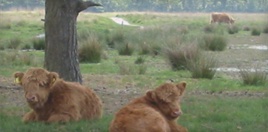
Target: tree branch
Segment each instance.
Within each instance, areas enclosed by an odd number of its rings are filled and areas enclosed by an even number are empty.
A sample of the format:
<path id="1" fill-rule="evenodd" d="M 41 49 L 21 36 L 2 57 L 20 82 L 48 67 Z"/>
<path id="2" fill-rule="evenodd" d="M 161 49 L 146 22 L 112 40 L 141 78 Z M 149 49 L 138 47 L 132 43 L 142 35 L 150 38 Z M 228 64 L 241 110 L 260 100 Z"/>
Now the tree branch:
<path id="1" fill-rule="evenodd" d="M 19 86 L 6 86 L 0 85 L 0 89 L 13 89 L 18 90 L 23 89 Z"/>
<path id="2" fill-rule="evenodd" d="M 101 4 L 95 3 L 91 1 L 79 1 L 77 8 L 77 11 L 80 12 L 90 7 L 95 6 L 103 6 Z"/>

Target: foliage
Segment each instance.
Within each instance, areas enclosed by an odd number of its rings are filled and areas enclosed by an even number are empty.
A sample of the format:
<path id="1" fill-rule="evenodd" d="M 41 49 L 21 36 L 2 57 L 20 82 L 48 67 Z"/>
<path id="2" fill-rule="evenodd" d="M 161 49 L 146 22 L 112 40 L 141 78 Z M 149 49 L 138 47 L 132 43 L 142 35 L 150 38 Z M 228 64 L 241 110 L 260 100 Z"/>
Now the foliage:
<path id="1" fill-rule="evenodd" d="M 267 35 L 268 31 L 268 25 L 266 25 L 263 30 L 263 33 L 266 33 Z"/>
<path id="2" fill-rule="evenodd" d="M 261 33 L 261 31 L 257 28 L 253 28 L 251 31 L 251 35 L 255 36 L 259 36 Z"/>
<path id="3" fill-rule="evenodd" d="M 32 40 L 33 46 L 33 48 L 36 50 L 44 50 L 45 48 L 45 39 L 43 38 L 35 38 Z"/>
<path id="4" fill-rule="evenodd" d="M 8 43 L 7 48 L 12 49 L 17 49 L 22 42 L 21 38 L 17 37 L 13 37 L 15 38 L 10 39 Z"/>
<path id="5" fill-rule="evenodd" d="M 124 55 L 131 56 L 132 55 L 134 51 L 134 47 L 128 43 L 120 45 L 118 45 L 117 48 L 119 55 Z"/>
<path id="6" fill-rule="evenodd" d="M 265 85 L 265 84 L 267 81 L 267 73 L 263 71 L 257 70 L 259 69 L 254 69 L 250 70 L 242 69 L 240 67 L 240 74 L 243 81 L 243 84 L 248 85 Z"/>
<path id="7" fill-rule="evenodd" d="M 229 34 L 233 34 L 238 33 L 239 29 L 239 27 L 235 25 L 230 26 L 228 28 L 228 32 Z"/>
<path id="8" fill-rule="evenodd" d="M 80 62 L 95 63 L 99 63 L 101 61 L 102 49 L 101 45 L 97 39 L 96 37 L 89 37 L 87 41 L 80 42 L 82 43 L 81 44 L 79 48 L 79 58 Z"/>
<path id="9" fill-rule="evenodd" d="M 1 58 L 0 56 L 0 65 L 5 66 L 9 65 L 22 66 L 26 65 L 31 66 L 29 65 L 33 66 L 37 66 L 41 64 L 42 63 L 42 59 L 41 59 L 37 56 L 36 56 L 31 53 L 23 52 L 19 52 L 15 50 L 12 50 L 8 51 L 1 51 L 0 54 Z"/>
<path id="10" fill-rule="evenodd" d="M 135 64 L 143 64 L 145 61 L 144 57 L 140 56 L 136 59 Z"/>
<path id="11" fill-rule="evenodd" d="M 196 59 L 187 58 L 187 67 L 191 73 L 192 77 L 195 78 L 203 78 L 212 79 L 214 76 L 216 72 L 215 68 L 217 65 L 216 59 L 214 57 L 207 55 L 206 56 L 201 54 L 200 53 Z"/>
<path id="12" fill-rule="evenodd" d="M 173 45 L 175 44 L 171 45 L 165 49 L 164 53 L 167 58 L 169 63 L 171 66 L 173 70 L 183 70 L 188 69 L 188 64 L 187 66 L 188 61 L 195 61 L 198 57 L 200 53 L 198 47 L 192 44 L 188 45 L 179 44 L 175 45 Z"/>
<path id="13" fill-rule="evenodd" d="M 227 39 L 222 35 L 206 34 L 206 36 L 205 34 L 201 40 L 200 39 L 199 46 L 202 48 L 206 50 L 217 51 L 222 51 L 226 48 L 227 44 Z"/>
<path id="14" fill-rule="evenodd" d="M 95 0 L 93 1 L 102 4 L 102 8 L 94 8 L 88 9 L 88 11 L 101 12 L 109 12 L 132 11 L 146 11 L 169 12 L 205 12 L 220 11 L 243 12 L 263 12 L 267 11 L 267 2 L 262 0 L 247 0 L 249 1 L 241 0 L 217 0 L 219 1 L 211 0 L 202 1 L 200 0 L 176 0 L 162 1 L 158 0 L 136 1 L 134 2 L 130 0 L 115 0 L 111 1 L 101 0 Z M 3 0 L 0 5 L 0 9 L 5 10 L 12 9 L 16 9 L 23 8 L 28 10 L 32 10 L 35 8 L 45 7 L 45 1 L 39 0 L 38 1 L 34 0 L 29 0 L 25 1 L 21 0 Z"/>

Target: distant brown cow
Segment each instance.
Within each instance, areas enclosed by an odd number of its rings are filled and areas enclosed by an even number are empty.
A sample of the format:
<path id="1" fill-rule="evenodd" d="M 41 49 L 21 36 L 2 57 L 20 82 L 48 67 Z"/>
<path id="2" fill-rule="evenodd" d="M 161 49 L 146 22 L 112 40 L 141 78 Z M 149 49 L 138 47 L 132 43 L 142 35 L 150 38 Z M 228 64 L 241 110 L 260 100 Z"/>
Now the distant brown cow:
<path id="1" fill-rule="evenodd" d="M 133 100 L 133 101 L 119 110 L 112 121 L 110 125 L 109 132 L 187 132 L 188 130 L 177 123 L 177 119 L 182 113 L 180 106 L 180 99 L 186 87 L 186 82 L 182 82 L 178 84 L 166 83 L 160 86 L 154 90 L 149 91 L 143 96 Z"/>
<path id="2" fill-rule="evenodd" d="M 35 121 L 50 122 L 60 122 L 77 121 L 81 119 L 96 119 L 101 117 L 102 113 L 102 104 L 100 98 L 89 88 L 84 87 L 78 83 L 72 82 L 67 82 L 63 80 L 58 78 L 58 74 L 54 72 L 50 72 L 44 69 L 40 68 L 31 68 L 24 73 L 20 72 L 15 73 L 14 75 L 16 83 L 20 84 L 24 89 L 26 99 L 31 111 L 24 115 L 23 120 L 25 122 Z"/>
<path id="3" fill-rule="evenodd" d="M 222 23 L 233 24 L 235 21 L 236 20 L 229 15 L 225 13 L 212 13 L 211 15 L 211 19 L 210 23 L 212 24 L 213 23 Z"/>

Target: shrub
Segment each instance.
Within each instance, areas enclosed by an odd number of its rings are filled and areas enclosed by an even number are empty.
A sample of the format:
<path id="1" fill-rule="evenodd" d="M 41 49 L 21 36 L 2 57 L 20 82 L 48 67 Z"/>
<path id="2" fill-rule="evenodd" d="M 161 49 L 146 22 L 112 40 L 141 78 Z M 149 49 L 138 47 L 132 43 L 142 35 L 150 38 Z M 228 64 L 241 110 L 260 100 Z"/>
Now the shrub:
<path id="1" fill-rule="evenodd" d="M 36 38 L 32 40 L 33 46 L 34 49 L 37 50 L 44 50 L 45 48 L 45 39 L 43 38 Z"/>
<path id="2" fill-rule="evenodd" d="M 17 49 L 22 42 L 21 38 L 16 37 L 11 39 L 10 39 L 8 43 L 7 48 L 12 49 Z"/>
<path id="3" fill-rule="evenodd" d="M 28 44 L 25 45 L 20 49 L 27 50 L 31 49 L 31 46 Z"/>
<path id="4" fill-rule="evenodd" d="M 233 25 L 228 27 L 228 32 L 229 34 L 233 34 L 238 33 L 239 29 L 238 26 Z"/>
<path id="5" fill-rule="evenodd" d="M 166 56 L 173 70 L 182 70 L 187 69 L 187 61 L 189 61 L 191 59 L 195 60 L 199 55 L 200 52 L 197 46 L 193 45 L 189 45 L 185 46 L 183 45 L 179 45 L 173 46 L 175 45 L 171 46 L 167 48 L 164 52 L 165 56 Z"/>
<path id="6" fill-rule="evenodd" d="M 90 38 L 86 41 L 82 42 L 81 46 L 79 48 L 79 59 L 81 62 L 94 63 L 99 63 L 101 61 L 102 49 L 101 45 L 98 41 L 96 37 L 92 37 Z"/>
<path id="7" fill-rule="evenodd" d="M 146 55 L 151 53 L 152 51 L 151 52 L 151 47 L 147 44 L 145 42 L 141 45 L 140 46 L 141 49 L 139 54 L 142 55 Z"/>
<path id="8" fill-rule="evenodd" d="M 203 37 L 199 42 L 199 46 L 204 49 L 206 50 L 217 51 L 222 51 L 226 48 L 227 44 L 227 40 L 224 36 L 216 35 L 208 34 L 204 36 Z"/>
<path id="9" fill-rule="evenodd" d="M 251 35 L 255 36 L 259 36 L 261 33 L 261 31 L 259 29 L 255 28 L 253 28 L 251 32 Z"/>
<path id="10" fill-rule="evenodd" d="M 143 64 L 142 65 L 138 65 L 138 74 L 140 75 L 145 74 L 147 70 L 147 66 Z"/>
<path id="11" fill-rule="evenodd" d="M 250 31 L 250 27 L 246 26 L 244 26 L 243 29 L 245 31 Z"/>
<path id="12" fill-rule="evenodd" d="M 43 60 L 35 56 L 28 52 L 9 51 L 8 52 L 2 51 L 4 52 L 0 52 L 0 56 L 3 56 L 1 57 L 0 58 L 0 65 L 15 65 L 19 66 L 24 65 L 31 66 L 29 65 L 34 66 L 40 66 L 40 65 L 43 61 Z"/>
<path id="13" fill-rule="evenodd" d="M 266 25 L 263 30 L 263 33 L 268 33 L 268 25 Z"/>
<path id="14" fill-rule="evenodd" d="M 145 74 L 147 70 L 147 66 L 143 64 L 141 65 L 133 65 L 128 63 L 118 62 L 117 63 L 119 66 L 119 73 L 122 75 L 133 75 L 140 74 L 138 75 L 142 74 Z"/>
<path id="15" fill-rule="evenodd" d="M 243 84 L 248 85 L 264 85 L 267 81 L 267 73 L 263 71 L 261 71 L 255 68 L 253 71 L 251 70 L 240 69 L 240 74 L 243 81 Z"/>
<path id="16" fill-rule="evenodd" d="M 215 32 L 215 25 L 211 24 L 209 25 L 208 25 L 204 27 L 204 31 L 207 33 L 211 33 Z"/>
<path id="17" fill-rule="evenodd" d="M 120 30 L 118 31 L 117 31 L 112 34 L 109 34 L 111 35 L 107 37 L 106 40 L 109 47 L 114 48 L 116 44 L 121 44 L 125 42 L 125 39 L 124 32 Z"/>
<path id="18" fill-rule="evenodd" d="M 143 64 L 145 61 L 145 59 L 141 56 L 140 56 L 136 59 L 135 64 Z"/>
<path id="19" fill-rule="evenodd" d="M 187 67 L 189 71 L 190 71 L 193 78 L 203 78 L 212 79 L 214 76 L 216 72 L 216 69 L 213 68 L 215 68 L 217 63 L 216 64 L 216 59 L 210 56 L 205 56 L 200 54 L 197 58 L 193 59 L 189 58 L 187 60 Z"/>
<path id="20" fill-rule="evenodd" d="M 117 48 L 119 55 L 126 55 L 131 56 L 132 55 L 134 51 L 134 47 L 127 43 L 128 44 L 125 44 L 117 46 Z"/>

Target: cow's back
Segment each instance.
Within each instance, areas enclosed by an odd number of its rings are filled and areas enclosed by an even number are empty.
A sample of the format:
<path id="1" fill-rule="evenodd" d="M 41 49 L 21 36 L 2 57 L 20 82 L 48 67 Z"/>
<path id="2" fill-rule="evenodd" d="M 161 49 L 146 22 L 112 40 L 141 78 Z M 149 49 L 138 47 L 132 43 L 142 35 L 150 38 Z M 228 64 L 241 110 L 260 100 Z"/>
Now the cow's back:
<path id="1" fill-rule="evenodd" d="M 100 118 L 102 114 L 102 103 L 100 99 L 95 93 L 94 91 L 89 88 L 87 88 L 77 83 L 71 82 L 66 82 L 62 80 L 60 80 L 55 83 L 53 87 L 54 90 L 52 91 L 54 96 L 52 97 L 54 101 L 52 102 L 57 102 L 54 107 L 58 107 L 55 109 L 67 110 L 68 112 L 68 108 L 76 109 L 78 113 L 75 118 L 82 119 L 91 119 Z"/>

